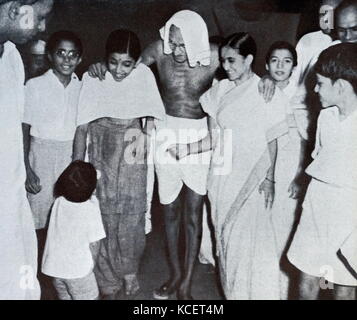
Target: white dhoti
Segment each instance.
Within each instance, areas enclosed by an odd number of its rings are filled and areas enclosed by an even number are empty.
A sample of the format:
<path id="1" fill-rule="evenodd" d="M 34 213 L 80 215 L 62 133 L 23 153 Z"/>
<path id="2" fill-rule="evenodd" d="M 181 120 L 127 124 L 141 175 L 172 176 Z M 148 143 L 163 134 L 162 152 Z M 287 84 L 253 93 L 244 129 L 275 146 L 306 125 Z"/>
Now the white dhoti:
<path id="1" fill-rule="evenodd" d="M 356 212 L 357 204 L 357 192 L 350 189 L 337 187 L 314 179 L 312 179 L 307 192 L 303 206 L 302 216 L 290 248 L 288 252 L 288 258 L 293 265 L 306 274 L 317 277 L 323 277 L 330 282 L 341 285 L 352 286 L 357 286 L 357 280 L 346 267 L 339 255 L 339 250 L 348 236 L 352 233 L 357 224 L 357 216 Z"/>
<path id="2" fill-rule="evenodd" d="M 210 151 L 198 154 L 190 155 L 180 160 L 174 159 L 167 150 L 169 146 L 179 143 L 186 144 L 196 142 L 202 140 L 208 133 L 207 118 L 199 119 L 191 119 L 174 117 L 166 115 L 165 121 L 156 121 L 156 136 L 154 161 L 158 180 L 158 185 L 160 201 L 164 205 L 172 203 L 178 196 L 184 184 L 189 188 L 198 194 L 205 195 L 207 191 L 207 179 L 209 168 L 211 155 Z"/>

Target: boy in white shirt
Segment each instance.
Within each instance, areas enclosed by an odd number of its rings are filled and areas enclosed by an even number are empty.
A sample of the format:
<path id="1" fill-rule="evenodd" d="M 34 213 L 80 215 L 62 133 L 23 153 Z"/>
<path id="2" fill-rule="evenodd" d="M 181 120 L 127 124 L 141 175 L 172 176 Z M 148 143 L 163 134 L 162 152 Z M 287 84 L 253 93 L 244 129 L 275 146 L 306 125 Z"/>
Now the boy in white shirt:
<path id="1" fill-rule="evenodd" d="M 60 300 L 98 300 L 99 292 L 97 283 L 93 270 L 96 257 L 98 253 L 99 241 L 105 237 L 98 200 L 93 194 L 97 181 L 97 172 L 91 164 L 80 161 L 75 161 L 66 168 L 57 181 L 54 190 L 56 199 L 52 209 L 46 243 L 43 257 L 42 272 L 54 278 L 54 284 Z"/>
<path id="2" fill-rule="evenodd" d="M 301 299 L 317 299 L 320 289 L 332 288 L 335 299 L 355 300 L 357 280 L 346 266 L 341 256 L 340 249 L 346 240 L 357 226 L 357 173 L 356 169 L 357 149 L 357 59 L 357 44 L 349 43 L 343 43 L 331 47 L 322 52 L 315 66 L 315 70 L 317 74 L 317 84 L 314 90 L 319 96 L 323 109 L 320 114 L 318 121 L 315 149 L 312 155 L 314 160 L 306 170 L 312 179 L 307 191 L 303 206 L 303 210 L 299 225 L 288 253 L 288 257 L 291 263 L 301 271 L 301 276 L 299 286 L 299 294 Z"/>
<path id="3" fill-rule="evenodd" d="M 29 80 L 26 85 L 25 108 L 23 124 L 24 148 L 24 157 L 27 177 L 26 182 L 26 187 L 30 204 L 33 214 L 36 229 L 44 229 L 46 225 L 51 206 L 54 200 L 53 195 L 53 187 L 60 174 L 71 162 L 72 147 L 76 125 L 77 109 L 81 83 L 74 73 L 75 69 L 80 64 L 83 49 L 80 39 L 70 31 L 59 31 L 52 35 L 47 44 L 47 53 L 52 66 L 44 75 Z"/>

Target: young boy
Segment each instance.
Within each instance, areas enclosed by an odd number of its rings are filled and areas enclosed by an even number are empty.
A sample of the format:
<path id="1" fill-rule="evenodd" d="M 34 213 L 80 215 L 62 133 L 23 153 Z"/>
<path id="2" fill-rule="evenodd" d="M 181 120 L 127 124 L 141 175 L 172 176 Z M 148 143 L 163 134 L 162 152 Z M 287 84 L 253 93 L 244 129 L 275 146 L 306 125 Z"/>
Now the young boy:
<path id="1" fill-rule="evenodd" d="M 83 49 L 80 39 L 70 31 L 60 31 L 53 34 L 48 41 L 46 50 L 52 68 L 42 76 L 29 80 L 26 86 L 25 107 L 23 125 L 24 147 L 24 157 L 27 177 L 26 182 L 26 187 L 30 204 L 33 214 L 36 229 L 43 229 L 46 225 L 51 206 L 54 200 L 53 193 L 53 187 L 58 177 L 71 161 L 72 147 L 76 126 L 77 108 L 81 84 L 74 72 L 76 68 L 80 63 Z"/>
<path id="2" fill-rule="evenodd" d="M 61 175 L 55 184 L 54 193 L 56 197 L 51 213 L 47 239 L 43 259 L 42 272 L 54 278 L 53 282 L 60 300 L 96 300 L 99 296 L 98 286 L 93 270 L 99 247 L 99 240 L 105 238 L 105 233 L 102 221 L 98 200 L 93 194 L 97 181 L 97 174 L 95 169 L 91 164 L 80 161 L 75 161 L 69 165 Z"/>
<path id="3" fill-rule="evenodd" d="M 322 52 L 315 66 L 317 77 L 317 84 L 314 91 L 318 94 L 323 107 L 319 117 L 315 149 L 312 155 L 314 160 L 306 171 L 312 178 L 304 201 L 301 219 L 288 254 L 289 261 L 302 272 L 299 287 L 300 299 L 317 299 L 320 289 L 333 288 L 333 292 L 336 299 L 355 299 L 357 280 L 346 266 L 341 258 L 340 248 L 357 226 L 357 174 L 355 161 L 357 157 L 357 62 L 356 58 L 357 50 L 357 44 L 345 43 L 330 47 Z"/>

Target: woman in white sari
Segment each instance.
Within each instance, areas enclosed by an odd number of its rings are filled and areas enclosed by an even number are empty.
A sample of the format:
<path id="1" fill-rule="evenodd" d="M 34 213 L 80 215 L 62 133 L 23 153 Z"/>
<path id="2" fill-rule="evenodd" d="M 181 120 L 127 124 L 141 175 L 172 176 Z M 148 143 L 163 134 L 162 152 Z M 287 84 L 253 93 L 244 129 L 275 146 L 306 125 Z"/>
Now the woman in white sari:
<path id="1" fill-rule="evenodd" d="M 213 143 L 213 155 L 208 185 L 208 194 L 212 209 L 212 221 L 214 225 L 217 244 L 217 250 L 222 286 L 227 299 L 279 299 L 279 261 L 270 209 L 274 199 L 274 174 L 277 151 L 277 138 L 287 132 L 283 100 L 280 92 L 276 92 L 272 101 L 267 105 L 258 92 L 259 77 L 251 71 L 256 51 L 256 43 L 246 32 L 233 35 L 226 39 L 220 51 L 222 65 L 229 78 L 219 82 L 204 94 L 200 100 L 202 106 L 212 119 L 211 135 Z M 209 147 L 208 138 L 201 143 L 189 144 L 186 153 L 199 153 Z M 186 156 L 183 145 L 175 147 L 180 157 Z M 175 154 L 173 147 L 170 152 Z"/>
<path id="2" fill-rule="evenodd" d="M 231 136 L 231 141 L 224 140 L 224 155 L 231 153 L 231 157 L 224 156 L 223 161 L 232 161 L 231 172 L 218 171 L 219 162 L 218 158 L 222 153 L 222 144 L 215 143 L 211 172 L 208 184 L 208 192 L 212 208 L 213 222 L 215 226 L 222 285 L 227 299 L 279 299 L 279 259 L 270 209 L 274 200 L 275 165 L 277 154 L 277 138 L 287 133 L 284 109 L 284 100 L 278 91 L 270 103 L 266 104 L 258 91 L 259 77 L 251 71 L 256 51 L 255 41 L 246 33 L 238 33 L 226 39 L 220 51 L 222 64 L 229 78 L 221 81 L 202 96 L 200 101 L 204 110 L 214 119 L 220 130 L 220 135 Z"/>

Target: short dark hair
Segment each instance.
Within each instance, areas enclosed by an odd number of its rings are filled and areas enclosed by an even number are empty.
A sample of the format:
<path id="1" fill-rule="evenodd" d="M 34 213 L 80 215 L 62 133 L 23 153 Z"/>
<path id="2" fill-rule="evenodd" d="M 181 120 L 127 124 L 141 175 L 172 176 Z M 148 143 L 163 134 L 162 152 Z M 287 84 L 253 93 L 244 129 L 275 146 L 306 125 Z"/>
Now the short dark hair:
<path id="1" fill-rule="evenodd" d="M 123 29 L 119 29 L 110 33 L 106 43 L 106 60 L 110 54 L 115 53 L 126 53 L 136 61 L 138 60 L 141 54 L 141 47 L 139 39 L 137 35 L 133 32 L 129 30 Z"/>
<path id="2" fill-rule="evenodd" d="M 71 202 L 85 202 L 90 198 L 96 187 L 97 179 L 97 173 L 93 165 L 89 163 L 77 160 L 71 163 L 63 172 L 60 176 L 55 184 L 54 189 L 54 196 L 57 198 L 63 196 L 67 200 Z"/>
<path id="3" fill-rule="evenodd" d="M 253 56 L 253 60 L 254 62 L 257 52 L 257 46 L 255 41 L 248 33 L 244 32 L 239 32 L 241 33 L 235 33 L 226 38 L 223 42 L 220 48 L 220 52 L 223 46 L 224 47 L 228 46 L 234 49 L 238 50 L 239 54 L 243 56 L 244 57 L 248 57 L 246 56 L 251 55 Z"/>
<path id="4" fill-rule="evenodd" d="M 314 67 L 316 72 L 317 73 L 325 77 L 330 78 L 333 83 L 339 79 L 343 79 L 349 82 L 352 86 L 357 95 L 357 43 L 342 43 L 330 47 L 323 51 L 320 55 L 317 62 Z"/>
<path id="5" fill-rule="evenodd" d="M 271 56 L 275 50 L 285 49 L 289 51 L 292 55 L 293 59 L 293 63 L 294 67 L 297 66 L 298 61 L 297 54 L 296 50 L 293 45 L 292 46 L 289 42 L 283 41 L 276 41 L 278 42 L 274 42 L 269 49 L 266 55 L 266 63 L 268 64 L 271 57 Z"/>
<path id="6" fill-rule="evenodd" d="M 83 53 L 83 47 L 82 42 L 78 36 L 74 33 L 71 31 L 63 30 L 55 32 L 51 35 L 47 42 L 46 49 L 47 53 L 53 54 L 57 47 L 61 41 L 69 41 L 73 43 L 79 53 L 81 57 Z"/>

